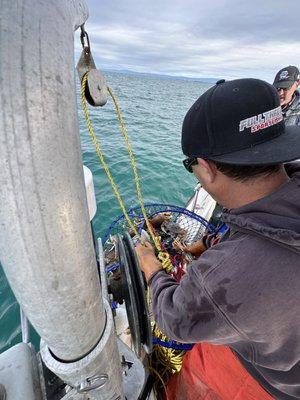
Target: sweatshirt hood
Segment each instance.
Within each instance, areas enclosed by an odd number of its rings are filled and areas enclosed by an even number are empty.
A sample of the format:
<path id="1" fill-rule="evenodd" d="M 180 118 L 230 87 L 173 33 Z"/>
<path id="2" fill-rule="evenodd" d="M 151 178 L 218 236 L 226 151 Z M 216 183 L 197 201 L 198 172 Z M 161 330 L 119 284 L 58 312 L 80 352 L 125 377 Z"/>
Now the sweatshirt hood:
<path id="1" fill-rule="evenodd" d="M 253 232 L 252 233 L 266 238 L 281 245 L 290 247 L 299 252 L 300 252 L 300 168 L 292 174 L 290 181 L 284 184 L 268 196 L 239 208 L 230 210 L 224 209 L 222 219 L 233 231 Z"/>

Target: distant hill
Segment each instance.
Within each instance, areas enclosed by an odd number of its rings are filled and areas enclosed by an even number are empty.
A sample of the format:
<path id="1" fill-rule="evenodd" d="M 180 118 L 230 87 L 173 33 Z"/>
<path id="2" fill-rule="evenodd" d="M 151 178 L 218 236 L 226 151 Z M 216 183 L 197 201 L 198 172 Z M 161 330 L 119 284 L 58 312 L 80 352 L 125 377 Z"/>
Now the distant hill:
<path id="1" fill-rule="evenodd" d="M 158 77 L 164 79 L 187 80 L 198 81 L 204 83 L 212 83 L 212 84 L 219 80 L 220 78 L 205 77 L 201 78 L 194 77 L 176 76 L 164 74 L 148 73 L 139 72 L 130 70 L 121 70 L 109 69 L 105 69 L 104 72 L 114 72 L 128 75 L 132 75 L 149 76 Z"/>

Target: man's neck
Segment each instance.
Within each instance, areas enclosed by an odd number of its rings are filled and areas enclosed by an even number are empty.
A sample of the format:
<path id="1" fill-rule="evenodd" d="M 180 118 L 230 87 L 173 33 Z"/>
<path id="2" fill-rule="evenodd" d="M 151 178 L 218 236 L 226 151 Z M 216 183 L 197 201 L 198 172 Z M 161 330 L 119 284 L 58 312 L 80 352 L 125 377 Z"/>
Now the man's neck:
<path id="1" fill-rule="evenodd" d="M 233 181 L 230 186 L 230 190 L 225 194 L 223 204 L 227 208 L 231 209 L 238 208 L 251 203 L 267 196 L 278 189 L 281 186 L 289 181 L 289 177 L 287 175 L 283 167 L 279 172 L 268 177 L 263 177 L 254 179 L 244 182 Z"/>

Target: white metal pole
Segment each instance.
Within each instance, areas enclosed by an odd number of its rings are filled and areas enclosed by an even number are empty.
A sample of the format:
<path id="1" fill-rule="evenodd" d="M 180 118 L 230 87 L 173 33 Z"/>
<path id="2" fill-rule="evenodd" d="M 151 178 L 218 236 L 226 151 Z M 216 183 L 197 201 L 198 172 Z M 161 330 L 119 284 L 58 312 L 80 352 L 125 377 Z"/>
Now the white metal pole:
<path id="1" fill-rule="evenodd" d="M 32 0 L 0 0 L 1 15 L 0 20 L 0 202 L 0 255 L 4 270 L 16 297 L 29 320 L 57 358 L 64 360 L 76 360 L 87 354 L 97 343 L 105 328 L 105 312 L 101 296 L 85 191 L 78 128 L 74 76 L 74 30 L 87 19 L 87 10 L 83 1 L 67 0 L 36 1 Z"/>

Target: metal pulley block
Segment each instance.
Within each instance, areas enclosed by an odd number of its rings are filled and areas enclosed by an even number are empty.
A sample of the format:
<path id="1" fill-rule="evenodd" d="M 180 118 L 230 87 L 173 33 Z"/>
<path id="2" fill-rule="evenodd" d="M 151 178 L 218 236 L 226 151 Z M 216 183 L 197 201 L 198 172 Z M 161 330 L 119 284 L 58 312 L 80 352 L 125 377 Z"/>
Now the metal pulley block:
<path id="1" fill-rule="evenodd" d="M 148 306 L 146 296 L 146 284 L 139 265 L 133 242 L 128 232 L 126 232 L 122 235 L 117 234 L 117 245 L 118 261 L 120 269 L 117 278 L 117 282 L 113 285 L 113 280 L 109 280 L 109 290 L 112 295 L 114 300 L 120 303 L 124 300 L 126 308 L 129 326 L 131 334 L 134 350 L 139 358 L 143 347 L 147 354 L 152 351 L 152 334 Z"/>
<path id="2" fill-rule="evenodd" d="M 101 106 L 105 105 L 107 101 L 108 95 L 106 80 L 102 73 L 97 69 L 91 53 L 90 45 L 88 35 L 82 26 L 81 29 L 81 36 L 80 36 L 83 49 L 79 60 L 76 67 L 79 77 L 81 83 L 83 78 L 88 72 L 87 84 L 86 85 L 85 96 L 89 104 L 93 106 Z"/>

